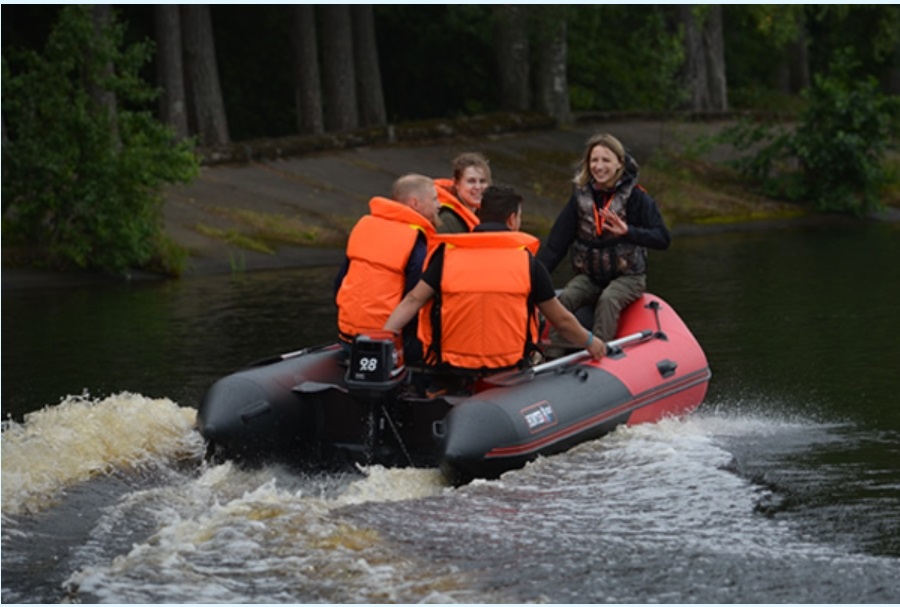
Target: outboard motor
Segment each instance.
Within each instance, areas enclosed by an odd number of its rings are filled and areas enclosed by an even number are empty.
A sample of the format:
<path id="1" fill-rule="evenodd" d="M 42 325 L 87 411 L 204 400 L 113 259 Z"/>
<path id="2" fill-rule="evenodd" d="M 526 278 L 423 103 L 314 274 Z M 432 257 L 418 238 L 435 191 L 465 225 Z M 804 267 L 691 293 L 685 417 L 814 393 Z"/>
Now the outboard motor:
<path id="1" fill-rule="evenodd" d="M 351 350 L 345 380 L 350 393 L 366 410 L 366 433 L 364 448 L 366 463 L 381 462 L 387 455 L 385 444 L 386 437 L 393 436 L 400 448 L 409 459 L 390 410 L 397 390 L 406 379 L 407 373 L 404 360 L 402 335 L 389 331 L 372 331 L 355 337 Z"/>
<path id="2" fill-rule="evenodd" d="M 374 397 L 379 396 L 396 388 L 405 380 L 407 373 L 404 359 L 402 335 L 391 331 L 372 331 L 355 337 L 352 347 L 345 379 L 348 387 L 352 393 Z"/>

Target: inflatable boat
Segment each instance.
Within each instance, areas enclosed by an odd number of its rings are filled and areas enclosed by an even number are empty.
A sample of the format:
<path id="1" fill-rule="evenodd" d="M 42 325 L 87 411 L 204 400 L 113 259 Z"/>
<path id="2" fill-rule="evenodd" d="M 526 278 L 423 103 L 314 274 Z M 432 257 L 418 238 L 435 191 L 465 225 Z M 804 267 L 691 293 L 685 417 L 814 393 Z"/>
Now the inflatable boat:
<path id="1" fill-rule="evenodd" d="M 198 410 L 197 428 L 207 442 L 209 456 L 248 460 L 276 458 L 297 463 L 326 464 L 337 460 L 400 466 L 439 466 L 453 482 L 466 482 L 474 478 L 494 478 L 540 456 L 549 456 L 606 434 L 622 424 L 636 424 L 689 413 L 703 401 L 711 374 L 701 347 L 677 313 L 659 297 L 647 293 L 622 312 L 617 340 L 610 342 L 608 355 L 596 362 L 584 350 L 525 369 L 493 374 L 465 383 L 464 389 L 436 395 L 422 386 L 422 376 L 402 366 L 402 355 L 393 335 L 379 332 L 358 337 L 349 354 L 338 344 L 307 348 L 275 357 L 217 380 L 206 392 Z"/>

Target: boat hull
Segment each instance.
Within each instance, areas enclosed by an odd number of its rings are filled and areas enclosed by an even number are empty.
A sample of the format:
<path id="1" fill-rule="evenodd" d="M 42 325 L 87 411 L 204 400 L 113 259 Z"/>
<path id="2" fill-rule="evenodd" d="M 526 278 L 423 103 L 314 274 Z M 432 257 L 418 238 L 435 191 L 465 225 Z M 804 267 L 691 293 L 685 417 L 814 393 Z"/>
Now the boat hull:
<path id="1" fill-rule="evenodd" d="M 432 399 L 415 396 L 409 386 L 383 392 L 352 389 L 347 386 L 345 357 L 337 345 L 301 351 L 276 362 L 239 371 L 216 382 L 205 395 L 198 414 L 198 429 L 220 454 L 243 459 L 282 457 L 316 463 L 332 457 L 394 465 L 439 465 L 452 480 L 463 483 L 475 477 L 492 478 L 541 456 L 551 455 L 606 434 L 621 425 L 658 421 L 664 417 L 688 414 L 703 401 L 711 374 L 704 353 L 688 328 L 668 304 L 654 295 L 646 294 L 622 313 L 619 334 L 642 337 L 597 362 L 583 356 L 558 367 L 552 363 L 519 373 L 498 374 L 480 381 L 473 395 Z"/>

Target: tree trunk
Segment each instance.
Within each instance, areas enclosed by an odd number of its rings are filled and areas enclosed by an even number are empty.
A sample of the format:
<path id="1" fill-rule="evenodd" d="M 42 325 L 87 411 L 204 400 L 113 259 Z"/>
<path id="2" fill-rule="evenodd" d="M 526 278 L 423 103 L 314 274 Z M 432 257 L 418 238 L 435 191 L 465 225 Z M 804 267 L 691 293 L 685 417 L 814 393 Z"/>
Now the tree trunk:
<path id="1" fill-rule="evenodd" d="M 209 5 L 190 5 L 181 5 L 182 29 L 186 72 L 190 88 L 197 128 L 201 145 L 208 146 L 225 144 L 229 142 L 229 136 L 227 120 L 216 61 L 216 54 Z"/>
<path id="2" fill-rule="evenodd" d="M 811 79 L 809 61 L 808 43 L 806 35 L 805 24 L 801 24 L 797 39 L 788 46 L 789 61 L 790 69 L 790 93 L 798 93 L 811 85 Z"/>
<path id="3" fill-rule="evenodd" d="M 356 93 L 356 78 L 353 60 L 354 55 L 352 34 L 351 15 L 349 5 L 320 5 L 323 35 L 322 41 L 325 124 L 327 131 L 344 131 L 356 129 L 359 125 L 359 118 Z"/>
<path id="4" fill-rule="evenodd" d="M 499 72 L 501 103 L 503 109 L 513 111 L 522 111 L 530 108 L 529 46 L 528 42 L 526 12 L 529 8 L 521 5 L 495 5 L 493 8 L 496 58 Z"/>
<path id="5" fill-rule="evenodd" d="M 684 78 L 689 94 L 688 109 L 692 111 L 703 111 L 709 104 L 709 86 L 707 80 L 707 72 L 705 66 L 705 56 L 703 52 L 703 43 L 702 32 L 695 17 L 692 5 L 680 5 L 678 9 L 679 21 L 683 28 L 685 57 Z"/>
<path id="6" fill-rule="evenodd" d="M 314 5 L 302 4 L 291 8 L 293 23 L 292 42 L 294 57 L 294 76 L 295 98 L 298 132 L 305 134 L 317 134 L 325 132 L 321 97 L 322 93 L 317 45 L 317 33 L 315 21 Z"/>
<path id="7" fill-rule="evenodd" d="M 93 101 L 98 111 L 107 115 L 110 126 L 110 135 L 114 144 L 118 146 L 120 142 L 118 123 L 117 98 L 114 92 L 108 89 L 102 81 L 113 76 L 115 67 L 111 62 L 107 62 L 103 66 L 99 75 L 100 82 L 89 76 L 87 86 Z M 104 35 L 105 30 L 109 27 L 112 21 L 112 5 L 91 5 L 91 14 L 96 40 L 102 40 L 101 44 L 107 44 L 108 37 Z"/>
<path id="8" fill-rule="evenodd" d="M 155 5 L 154 15 L 157 50 L 157 78 L 162 91 L 159 101 L 159 109 L 161 120 L 172 128 L 178 141 L 184 139 L 189 135 L 188 127 L 182 56 L 181 29 L 178 5 Z"/>
<path id="9" fill-rule="evenodd" d="M 775 85 L 778 91 L 789 95 L 798 93 L 802 90 L 809 87 L 811 82 L 809 66 L 809 56 L 805 17 L 801 8 L 796 17 L 796 26 L 797 30 L 793 40 L 786 45 L 783 51 L 783 60 L 775 67 Z"/>
<path id="10" fill-rule="evenodd" d="M 378 126 L 386 124 L 386 114 L 381 75 L 379 66 L 373 9 L 372 5 L 353 5 L 352 11 L 353 43 L 355 59 L 357 90 L 361 122 L 362 126 Z"/>
<path id="11" fill-rule="evenodd" d="M 722 15 L 722 5 L 708 5 L 709 12 L 704 22 L 703 34 L 707 68 L 708 72 L 708 80 L 710 105 L 708 110 L 723 112 L 728 111 L 727 86 Z"/>
<path id="12" fill-rule="evenodd" d="M 887 92 L 892 95 L 900 95 L 900 43 L 896 43 L 894 50 L 894 61 L 892 67 L 890 67 L 887 78 Z"/>
<path id="13" fill-rule="evenodd" d="M 567 22 L 564 8 L 556 6 L 540 7 L 539 14 L 544 25 L 538 33 L 537 38 L 538 47 L 537 51 L 538 57 L 535 77 L 536 83 L 536 101 L 537 109 L 553 117 L 561 124 L 570 124 L 572 119 L 567 80 Z"/>
<path id="14" fill-rule="evenodd" d="M 689 93 L 688 109 L 699 112 L 708 111 L 727 111 L 727 85 L 724 54 L 724 39 L 722 31 L 721 5 L 704 5 L 699 9 L 694 5 L 680 5 L 678 9 L 679 21 L 683 27 L 685 56 L 684 77 Z"/>

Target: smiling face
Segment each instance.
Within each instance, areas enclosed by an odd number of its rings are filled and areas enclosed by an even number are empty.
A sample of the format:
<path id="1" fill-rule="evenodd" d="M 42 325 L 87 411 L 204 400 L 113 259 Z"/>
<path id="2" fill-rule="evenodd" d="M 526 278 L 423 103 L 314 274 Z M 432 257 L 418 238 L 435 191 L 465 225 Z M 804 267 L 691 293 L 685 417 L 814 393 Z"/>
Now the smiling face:
<path id="1" fill-rule="evenodd" d="M 589 168 L 591 175 L 598 186 L 604 189 L 610 189 L 615 186 L 616 181 L 620 175 L 623 165 L 616 154 L 607 147 L 598 144 L 593 147 L 590 153 L 589 159 Z"/>
<path id="2" fill-rule="evenodd" d="M 454 185 L 458 195 L 462 202 L 471 209 L 474 210 L 480 207 L 483 193 L 486 188 L 491 185 L 491 181 L 487 171 L 483 168 L 478 166 L 470 166 L 465 168 L 459 178 L 455 181 Z"/>

